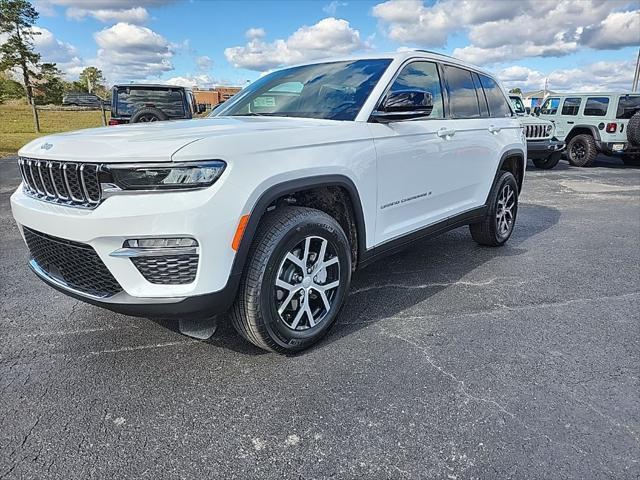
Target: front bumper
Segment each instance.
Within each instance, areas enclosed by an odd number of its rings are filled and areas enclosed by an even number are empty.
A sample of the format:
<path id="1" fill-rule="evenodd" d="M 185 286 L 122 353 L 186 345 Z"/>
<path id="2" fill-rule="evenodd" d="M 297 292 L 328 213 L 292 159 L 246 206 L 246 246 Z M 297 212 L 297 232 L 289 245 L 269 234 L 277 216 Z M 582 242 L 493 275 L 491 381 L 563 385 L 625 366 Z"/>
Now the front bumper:
<path id="1" fill-rule="evenodd" d="M 122 288 L 121 292 L 106 298 L 99 298 L 86 292 L 71 288 L 54 275 L 50 275 L 35 262 L 30 264 L 33 271 L 44 281 L 58 290 L 78 299 L 116 311 L 136 316 L 173 316 L 204 312 L 211 314 L 219 313 L 229 308 L 239 280 L 231 275 L 235 254 L 231 244 L 242 208 L 237 201 L 238 196 L 232 185 L 226 185 L 224 189 L 215 184 L 210 188 L 197 191 L 123 195 L 108 198 L 95 210 L 80 209 L 44 202 L 24 194 L 21 187 L 10 197 L 13 216 L 19 225 L 55 237 L 90 246 Z M 111 255 L 122 248 L 125 240 L 136 238 L 153 238 L 158 237 L 191 237 L 198 241 L 200 248 L 197 271 L 194 281 L 184 284 L 159 284 L 148 281 L 129 258 Z M 216 205 L 225 205 L 224 209 L 216 208 Z"/>
<path id="2" fill-rule="evenodd" d="M 559 154 L 565 147 L 565 142 L 549 139 L 544 140 L 527 140 L 527 155 L 529 159 L 544 159 L 554 154 Z"/>

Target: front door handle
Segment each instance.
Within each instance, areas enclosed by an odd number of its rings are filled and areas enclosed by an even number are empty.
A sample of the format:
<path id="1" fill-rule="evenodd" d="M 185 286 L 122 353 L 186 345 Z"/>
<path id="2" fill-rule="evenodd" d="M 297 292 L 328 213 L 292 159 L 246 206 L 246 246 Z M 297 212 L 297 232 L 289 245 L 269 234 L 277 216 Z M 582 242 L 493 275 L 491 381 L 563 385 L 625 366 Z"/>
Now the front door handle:
<path id="1" fill-rule="evenodd" d="M 456 132 L 456 130 L 454 129 L 450 129 L 442 128 L 437 131 L 437 135 L 442 138 L 450 137 L 454 135 Z"/>
<path id="2" fill-rule="evenodd" d="M 491 133 L 497 133 L 501 131 L 501 127 L 497 127 L 492 125 L 488 127 L 488 131 Z"/>

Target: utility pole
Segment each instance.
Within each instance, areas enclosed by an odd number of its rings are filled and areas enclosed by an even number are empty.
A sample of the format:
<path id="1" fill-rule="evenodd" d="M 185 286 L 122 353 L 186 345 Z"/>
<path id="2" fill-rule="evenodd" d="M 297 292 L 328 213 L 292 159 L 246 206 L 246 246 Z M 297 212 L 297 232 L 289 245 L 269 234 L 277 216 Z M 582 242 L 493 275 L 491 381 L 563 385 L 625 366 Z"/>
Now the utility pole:
<path id="1" fill-rule="evenodd" d="M 638 55 L 636 65 L 634 77 L 632 85 L 631 91 L 634 92 L 638 91 L 638 86 L 640 78 L 640 48 L 638 51 Z"/>

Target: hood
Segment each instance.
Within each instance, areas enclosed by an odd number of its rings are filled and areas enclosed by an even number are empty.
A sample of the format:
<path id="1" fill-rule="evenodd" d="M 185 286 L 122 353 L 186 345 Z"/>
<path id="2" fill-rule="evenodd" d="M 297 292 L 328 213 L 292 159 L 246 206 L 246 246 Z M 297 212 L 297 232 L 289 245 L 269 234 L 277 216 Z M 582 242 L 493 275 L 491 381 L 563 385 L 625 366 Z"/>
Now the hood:
<path id="1" fill-rule="evenodd" d="M 89 129 L 40 137 L 24 146 L 19 152 L 20 156 L 49 160 L 122 163 L 127 162 L 152 162 L 170 161 L 175 153 L 186 145 L 204 138 L 226 137 L 234 135 L 273 130 L 294 130 L 335 125 L 340 122 L 329 120 L 275 117 L 217 117 L 213 118 L 135 124 Z"/>

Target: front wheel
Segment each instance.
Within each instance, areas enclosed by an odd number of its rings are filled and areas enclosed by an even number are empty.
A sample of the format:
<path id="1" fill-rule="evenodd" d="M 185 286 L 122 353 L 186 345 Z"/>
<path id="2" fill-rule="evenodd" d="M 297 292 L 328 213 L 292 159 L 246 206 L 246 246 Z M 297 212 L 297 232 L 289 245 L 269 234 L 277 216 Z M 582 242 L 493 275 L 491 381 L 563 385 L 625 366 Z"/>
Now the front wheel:
<path id="1" fill-rule="evenodd" d="M 502 246 L 510 237 L 514 228 L 518 206 L 518 186 L 515 178 L 512 173 L 503 170 L 489 193 L 488 209 L 487 213 L 483 221 L 470 225 L 470 231 L 473 238 L 477 243 L 487 246 Z"/>
<path id="2" fill-rule="evenodd" d="M 246 340 L 263 349 L 280 353 L 292 353 L 307 348 L 320 340 L 335 322 L 350 283 L 351 273 L 351 250 L 345 233 L 336 220 L 324 212 L 306 207 L 283 207 L 266 214 L 262 221 L 252 245 L 236 300 L 231 311 L 231 317 L 234 327 Z"/>

